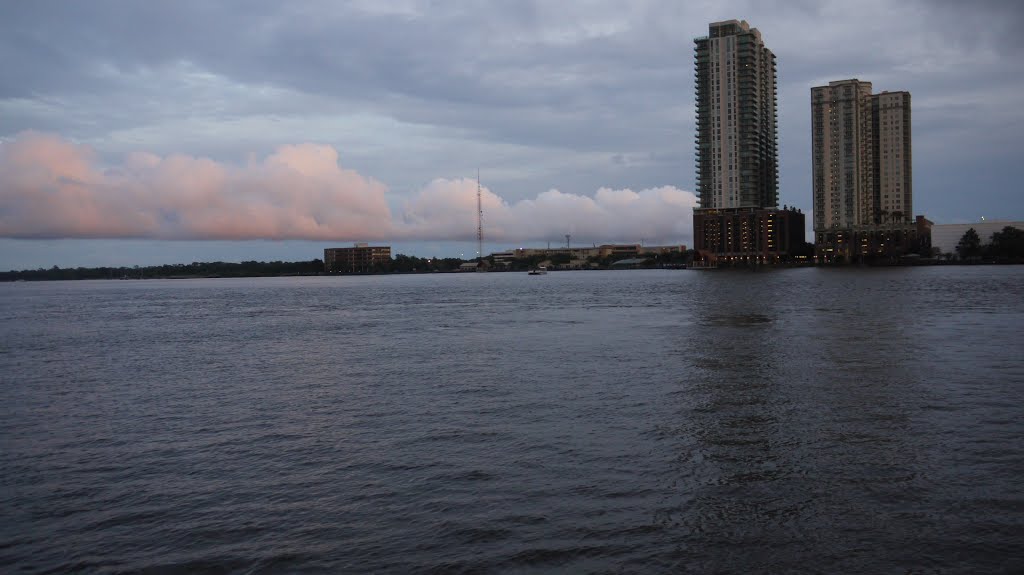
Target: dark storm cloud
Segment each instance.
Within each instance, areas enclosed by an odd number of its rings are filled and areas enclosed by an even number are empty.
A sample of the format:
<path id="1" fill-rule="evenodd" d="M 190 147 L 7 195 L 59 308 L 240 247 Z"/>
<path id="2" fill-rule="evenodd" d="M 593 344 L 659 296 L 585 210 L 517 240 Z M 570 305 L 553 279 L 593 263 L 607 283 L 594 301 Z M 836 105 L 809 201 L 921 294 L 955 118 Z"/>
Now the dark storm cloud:
<path id="1" fill-rule="evenodd" d="M 668 29 L 654 35 L 636 30 L 624 32 L 565 28 L 545 38 L 535 9 L 490 7 L 475 11 L 450 11 L 434 8 L 413 16 L 291 8 L 251 2 L 230 6 L 218 3 L 128 3 L 13 6 L 16 32 L 6 53 L 10 61 L 26 63 L 2 87 L 4 96 L 23 98 L 41 94 L 91 94 L 105 87 L 118 89 L 120 77 L 185 61 L 234 81 L 255 85 L 269 84 L 380 109 L 402 121 L 471 129 L 494 138 L 523 143 L 535 142 L 538 137 L 561 146 L 593 146 L 595 135 L 622 132 L 624 137 L 646 117 L 622 115 L 623 110 L 642 109 L 686 92 L 689 63 L 675 56 L 689 50 L 689 38 Z M 37 54 L 45 58 L 42 66 L 32 66 Z M 565 126 L 554 127 L 552 119 L 563 119 Z M 63 11 L 62 20 L 46 16 Z"/>

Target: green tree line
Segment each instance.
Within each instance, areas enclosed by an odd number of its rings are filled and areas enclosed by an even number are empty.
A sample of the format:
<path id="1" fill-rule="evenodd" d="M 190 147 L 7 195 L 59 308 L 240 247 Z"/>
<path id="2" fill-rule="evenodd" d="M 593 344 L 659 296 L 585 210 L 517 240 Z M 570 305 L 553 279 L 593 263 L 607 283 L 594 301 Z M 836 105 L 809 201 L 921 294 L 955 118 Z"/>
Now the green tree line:
<path id="1" fill-rule="evenodd" d="M 263 277 L 325 275 L 324 263 L 319 258 L 307 261 L 292 262 L 274 261 L 270 262 L 248 261 L 239 263 L 227 262 L 194 262 L 190 264 L 171 264 L 151 266 L 93 267 L 62 268 L 58 266 L 28 270 L 0 272 L 0 281 L 31 281 L 109 279 L 160 279 L 230 277 Z M 443 272 L 457 270 L 464 261 L 458 258 L 423 258 L 398 254 L 388 262 L 381 263 L 363 273 L 400 273 Z"/>
<path id="2" fill-rule="evenodd" d="M 961 238 L 956 247 L 957 255 L 964 260 L 1010 261 L 1015 262 L 1024 261 L 1024 231 L 1011 226 L 1006 226 L 1000 231 L 993 233 L 989 242 L 983 244 L 980 236 L 974 228 L 968 229 Z"/>
<path id="3" fill-rule="evenodd" d="M 324 269 L 322 260 L 315 259 L 310 261 L 292 262 L 275 261 L 271 262 L 248 261 L 239 263 L 225 262 L 194 262 L 190 264 L 172 264 L 152 266 L 73 268 L 61 268 L 57 266 L 45 269 L 0 272 L 0 281 L 34 281 L 57 280 L 180 278 L 213 277 L 260 277 L 322 274 Z"/>

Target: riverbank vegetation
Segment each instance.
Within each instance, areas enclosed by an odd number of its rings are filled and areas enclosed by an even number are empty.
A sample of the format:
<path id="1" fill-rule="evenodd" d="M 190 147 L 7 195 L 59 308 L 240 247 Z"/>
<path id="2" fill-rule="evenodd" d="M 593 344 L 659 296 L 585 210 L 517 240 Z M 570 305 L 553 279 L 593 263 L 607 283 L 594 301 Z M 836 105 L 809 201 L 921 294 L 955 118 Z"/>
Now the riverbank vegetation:
<path id="1" fill-rule="evenodd" d="M 61 268 L 57 266 L 45 269 L 0 272 L 0 281 L 88 280 L 93 279 L 151 279 L 160 278 L 167 279 L 217 277 L 261 277 L 311 275 L 323 274 L 323 262 L 318 259 L 308 261 L 294 262 L 264 262 L 250 261 L 237 263 L 227 262 L 194 262 L 190 264 L 173 264 L 153 266 L 109 267 L 92 267 Z"/>
<path id="2" fill-rule="evenodd" d="M 0 272 L 0 281 L 37 281 L 115 279 L 166 279 L 301 276 L 325 275 L 323 260 L 314 259 L 309 261 L 289 262 L 276 261 L 270 262 L 248 261 L 238 263 L 228 262 L 194 262 L 190 264 L 172 264 L 153 266 L 91 267 L 61 268 L 57 266 L 27 270 Z M 1024 263 L 1024 231 L 1008 226 L 993 234 L 986 244 L 973 227 L 966 232 L 956 247 L 956 260 L 951 253 L 925 259 L 909 260 L 905 258 L 898 263 L 904 265 L 1002 263 Z M 459 258 L 425 258 L 398 254 L 389 261 L 377 264 L 364 274 L 456 272 L 467 261 Z M 525 271 L 543 264 L 556 269 L 576 266 L 566 253 L 519 258 L 503 263 L 495 261 L 493 255 L 483 258 L 482 266 L 488 271 Z M 683 252 L 646 255 L 641 261 L 628 267 L 645 269 L 686 267 L 693 263 L 694 253 L 692 249 Z M 614 269 L 615 260 L 609 258 L 590 258 L 582 265 L 583 269 Z M 807 255 L 783 265 L 815 265 Z M 813 244 L 806 244 L 800 254 L 813 254 Z"/>
<path id="3" fill-rule="evenodd" d="M 956 254 L 963 261 L 989 261 L 1001 263 L 1008 262 L 1024 262 L 1024 231 L 1011 226 L 1006 226 L 1000 231 L 993 233 L 991 237 L 987 243 L 983 243 L 982 239 L 974 228 L 968 229 L 960 239 L 956 248 Z"/>

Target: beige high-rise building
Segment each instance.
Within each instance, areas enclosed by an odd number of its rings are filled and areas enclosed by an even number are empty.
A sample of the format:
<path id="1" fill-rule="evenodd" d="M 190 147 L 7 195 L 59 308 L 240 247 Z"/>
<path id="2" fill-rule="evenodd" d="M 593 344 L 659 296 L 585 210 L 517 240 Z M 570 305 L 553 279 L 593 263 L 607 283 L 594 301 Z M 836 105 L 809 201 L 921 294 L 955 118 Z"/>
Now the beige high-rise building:
<path id="1" fill-rule="evenodd" d="M 913 218 L 912 188 L 911 106 L 909 93 L 904 91 L 898 92 L 884 92 L 872 96 L 872 110 L 874 125 L 874 157 L 876 165 L 877 190 L 879 223 L 884 223 L 886 219 L 897 222 L 910 222 Z"/>
<path id="2" fill-rule="evenodd" d="M 811 89 L 812 111 L 812 169 L 815 241 L 818 246 L 849 243 L 856 232 L 865 232 L 880 227 L 905 226 L 913 223 L 912 182 L 911 117 L 910 94 L 904 91 L 872 94 L 872 83 L 852 79 L 837 81 Z M 858 233 L 865 247 L 868 242 L 868 234 Z"/>
<path id="3" fill-rule="evenodd" d="M 868 223 L 872 218 L 873 177 L 872 144 L 871 83 L 854 80 L 832 82 L 827 86 L 812 88 L 812 124 L 814 212 L 814 227 L 817 235 L 819 229 L 845 229 Z"/>

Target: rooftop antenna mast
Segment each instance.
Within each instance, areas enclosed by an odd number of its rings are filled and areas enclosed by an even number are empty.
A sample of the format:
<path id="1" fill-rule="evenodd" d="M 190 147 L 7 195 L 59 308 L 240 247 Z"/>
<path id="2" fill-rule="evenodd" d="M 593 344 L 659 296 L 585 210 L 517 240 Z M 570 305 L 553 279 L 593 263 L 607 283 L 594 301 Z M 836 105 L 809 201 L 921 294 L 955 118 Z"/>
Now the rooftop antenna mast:
<path id="1" fill-rule="evenodd" d="M 478 251 L 477 249 L 478 259 L 477 257 L 478 263 L 482 261 L 483 256 L 482 252 L 483 234 L 483 229 L 482 225 L 483 219 L 482 200 L 482 196 L 480 182 L 480 173 L 478 167 L 477 182 L 477 206 L 478 210 L 477 233 Z"/>

